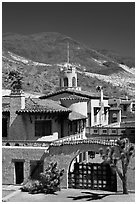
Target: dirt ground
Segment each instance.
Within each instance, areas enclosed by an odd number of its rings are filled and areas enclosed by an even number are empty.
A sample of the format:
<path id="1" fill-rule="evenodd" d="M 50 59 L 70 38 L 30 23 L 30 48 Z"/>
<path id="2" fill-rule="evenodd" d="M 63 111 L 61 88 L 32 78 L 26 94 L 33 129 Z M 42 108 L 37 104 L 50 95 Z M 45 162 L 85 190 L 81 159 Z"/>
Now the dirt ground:
<path id="1" fill-rule="evenodd" d="M 2 201 L 7 202 L 86 202 L 110 202 L 135 202 L 135 193 L 130 193 L 127 195 L 123 195 L 122 192 L 113 193 L 105 191 L 101 191 L 78 189 L 62 189 L 61 191 L 57 192 L 54 194 L 47 194 L 49 195 L 41 194 L 34 194 L 36 195 L 29 194 L 26 192 L 22 192 L 19 190 L 14 191 L 7 195 L 8 196 L 3 197 Z"/>

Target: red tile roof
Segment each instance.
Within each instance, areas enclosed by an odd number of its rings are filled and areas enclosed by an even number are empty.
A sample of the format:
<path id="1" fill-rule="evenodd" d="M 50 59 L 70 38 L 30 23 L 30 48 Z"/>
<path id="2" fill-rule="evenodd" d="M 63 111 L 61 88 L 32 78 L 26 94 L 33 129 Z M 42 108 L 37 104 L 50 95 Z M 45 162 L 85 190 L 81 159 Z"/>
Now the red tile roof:
<path id="1" fill-rule="evenodd" d="M 132 101 L 130 100 L 122 100 L 120 104 L 131 104 Z"/>
<path id="2" fill-rule="evenodd" d="M 37 98 L 33 99 L 29 98 L 26 101 L 25 105 L 25 109 L 21 109 L 16 111 L 16 113 L 43 113 L 53 113 L 58 112 L 67 113 L 71 112 L 71 110 L 67 108 L 63 107 L 56 102 L 52 100 L 47 100 L 35 99 Z"/>
<path id="3" fill-rule="evenodd" d="M 64 100 L 68 100 L 81 101 L 86 101 L 90 100 L 86 97 L 79 96 L 75 95 L 69 95 L 71 96 L 64 97 L 60 99 L 60 101 Z"/>
<path id="4" fill-rule="evenodd" d="M 118 110 L 118 111 L 122 109 L 118 107 L 112 107 L 108 110 L 112 111 L 110 110 Z"/>
<path id="5" fill-rule="evenodd" d="M 39 97 L 42 99 L 45 99 L 49 97 L 64 93 L 67 93 L 80 96 L 89 98 L 90 99 L 100 99 L 100 93 L 94 93 L 86 91 L 70 90 L 72 89 L 67 88 L 66 89 L 62 89 L 58 91 L 51 93 L 48 94 L 44 96 Z M 106 96 L 102 97 L 105 99 L 108 99 L 108 97 Z"/>

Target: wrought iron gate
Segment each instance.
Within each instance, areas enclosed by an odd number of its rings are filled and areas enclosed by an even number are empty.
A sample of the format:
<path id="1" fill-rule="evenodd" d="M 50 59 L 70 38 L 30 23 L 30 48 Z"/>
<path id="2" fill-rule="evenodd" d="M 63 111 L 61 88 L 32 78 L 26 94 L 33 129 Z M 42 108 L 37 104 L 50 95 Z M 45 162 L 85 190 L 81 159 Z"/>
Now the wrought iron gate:
<path id="1" fill-rule="evenodd" d="M 69 172 L 68 177 L 68 187 L 71 188 L 91 189 L 102 190 L 106 190 L 116 192 L 117 190 L 117 181 L 116 172 L 112 170 L 109 164 L 88 163 L 74 163 L 74 168 L 73 172 Z"/>

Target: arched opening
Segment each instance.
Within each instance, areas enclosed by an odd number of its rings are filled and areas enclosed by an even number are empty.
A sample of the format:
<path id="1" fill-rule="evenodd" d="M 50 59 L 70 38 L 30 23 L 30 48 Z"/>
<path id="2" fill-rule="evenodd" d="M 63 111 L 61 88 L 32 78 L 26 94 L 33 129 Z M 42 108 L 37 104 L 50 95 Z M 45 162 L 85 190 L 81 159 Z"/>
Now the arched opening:
<path id="1" fill-rule="evenodd" d="M 74 76 L 72 79 L 72 87 L 76 87 L 76 78 Z"/>
<path id="2" fill-rule="evenodd" d="M 66 76 L 64 79 L 64 87 L 68 87 L 68 78 Z"/>
<path id="3" fill-rule="evenodd" d="M 74 157 L 70 164 L 68 174 L 68 187 L 70 188 L 93 189 L 100 190 L 117 191 L 117 181 L 116 172 L 115 172 L 111 169 L 110 165 L 105 163 L 101 158 L 98 152 L 88 151 L 86 152 L 79 152 L 79 154 L 78 155 Z"/>
<path id="4" fill-rule="evenodd" d="M 112 118 L 112 123 L 118 122 L 117 121 L 117 114 L 115 113 L 113 113 Z"/>

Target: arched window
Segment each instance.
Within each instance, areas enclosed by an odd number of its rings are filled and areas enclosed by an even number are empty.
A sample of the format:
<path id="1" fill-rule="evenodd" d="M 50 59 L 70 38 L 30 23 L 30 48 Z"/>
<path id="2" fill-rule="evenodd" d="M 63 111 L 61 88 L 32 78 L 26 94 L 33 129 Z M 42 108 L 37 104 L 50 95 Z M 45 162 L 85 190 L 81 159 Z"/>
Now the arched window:
<path id="1" fill-rule="evenodd" d="M 68 87 L 68 78 L 66 78 L 68 77 L 64 78 L 64 86 L 67 87 Z"/>
<path id="2" fill-rule="evenodd" d="M 112 117 L 114 118 L 117 118 L 117 114 L 115 113 L 114 112 Z"/>
<path id="3" fill-rule="evenodd" d="M 72 79 L 72 87 L 76 87 L 76 78 L 74 76 Z"/>

